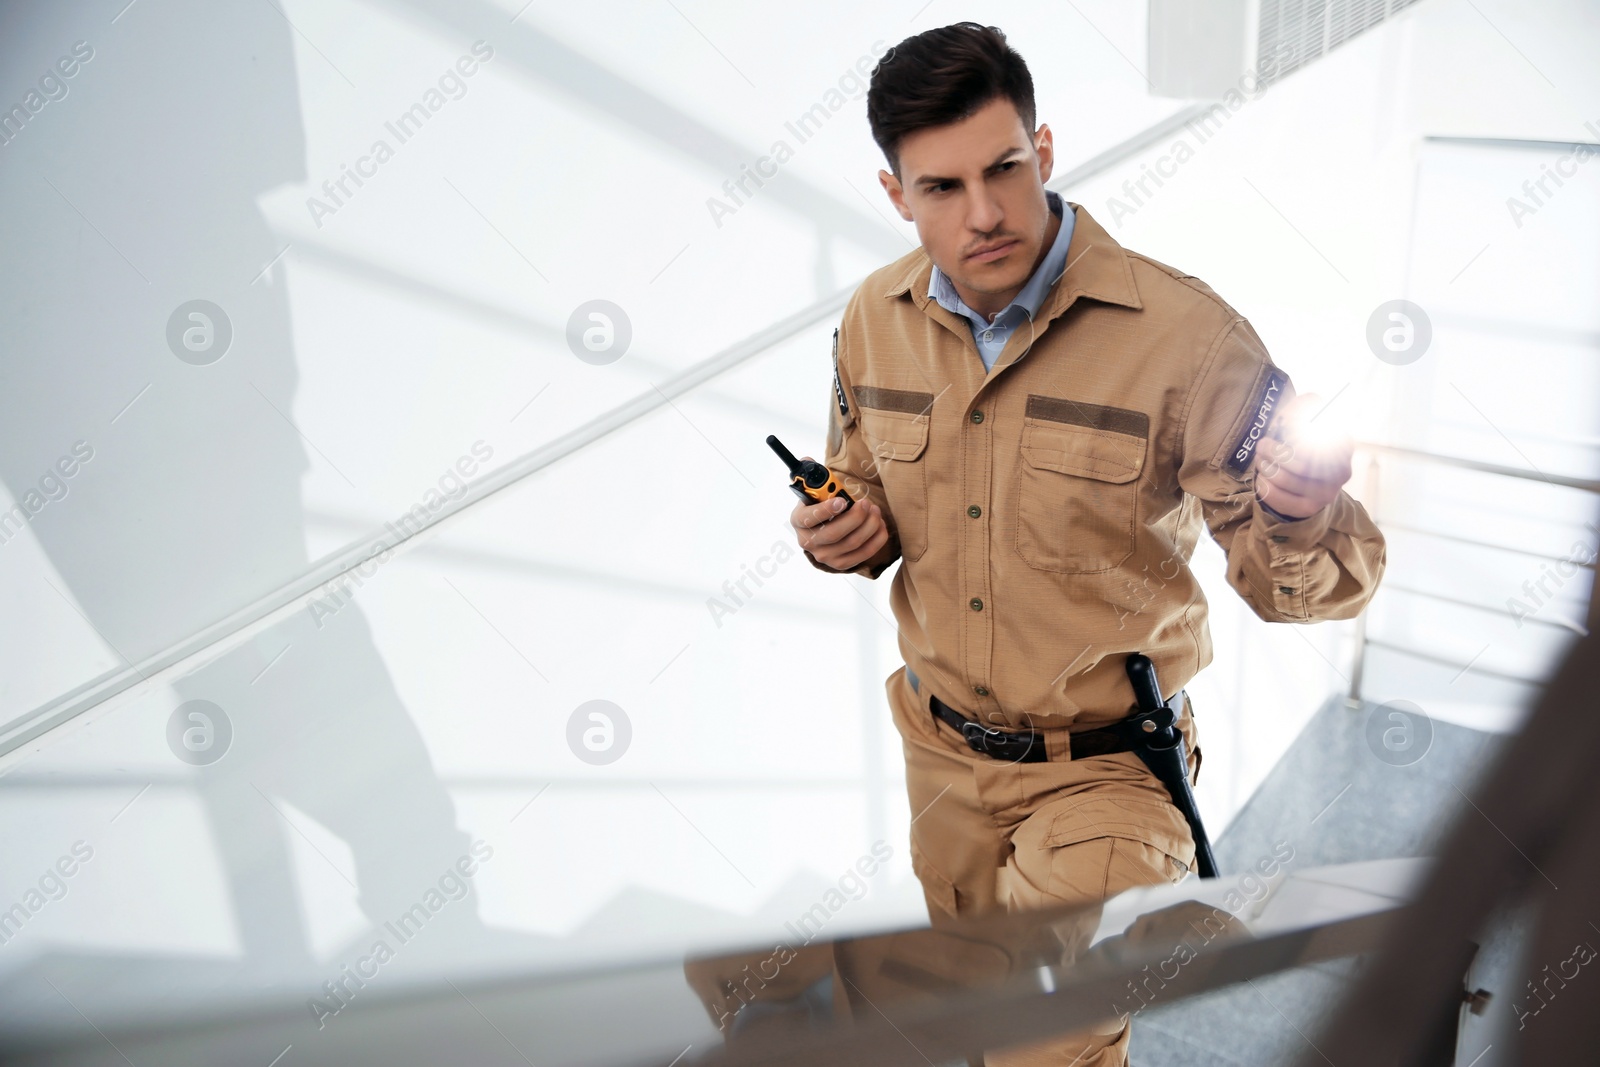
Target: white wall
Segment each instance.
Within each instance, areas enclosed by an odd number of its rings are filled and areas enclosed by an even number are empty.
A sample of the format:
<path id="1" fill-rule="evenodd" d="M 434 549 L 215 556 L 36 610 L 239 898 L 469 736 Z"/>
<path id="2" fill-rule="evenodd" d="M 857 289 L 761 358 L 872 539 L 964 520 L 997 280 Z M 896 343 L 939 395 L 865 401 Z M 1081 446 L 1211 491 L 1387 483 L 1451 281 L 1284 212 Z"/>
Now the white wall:
<path id="1" fill-rule="evenodd" d="M 897 257 L 915 237 L 883 205 L 861 99 L 854 99 L 755 196 L 717 226 L 705 204 L 879 42 L 967 16 L 1001 24 L 1029 61 L 1065 170 L 1179 107 L 1149 96 L 1139 70 L 1145 25 L 1134 4 L 934 4 L 912 16 L 888 5 L 837 4 L 750 16 L 745 5 L 464 6 L 437 1 L 230 6 L 148 2 L 7 16 L 0 101 L 21 100 L 31 78 L 84 39 L 95 54 L 0 155 L 6 345 L 0 388 L 0 478 L 17 499 L 81 439 L 95 452 L 21 534 L 0 545 L 0 720 L 9 720 L 178 640 L 424 501 L 475 443 L 500 466 Z M 301 614 L 195 674 L 143 696 L 0 777 L 0 907 L 15 900 L 80 839 L 95 855 L 0 953 L 8 1001 L 39 1021 L 73 1016 L 27 969 L 43 953 L 79 954 L 65 980 L 97 1022 L 265 987 L 307 997 L 480 838 L 494 849 L 462 901 L 385 975 L 402 984 L 439 966 L 554 965 L 772 937 L 881 837 L 896 856 L 834 930 L 919 919 L 922 901 L 902 852 L 908 818 L 881 687 L 896 655 L 884 582 L 828 580 L 794 556 L 719 626 L 706 602 L 786 539 L 788 497 L 763 437 L 776 431 L 800 451 L 820 444 L 828 392 L 826 323 L 546 471 L 415 552 L 383 564 L 331 618 Z M 1301 389 L 1333 394 L 1367 434 L 1385 435 L 1401 369 L 1377 364 L 1361 339 L 1371 308 L 1407 289 L 1420 137 L 1440 133 L 1576 138 L 1600 112 L 1591 5 L 1429 1 L 1251 102 L 1138 212 L 1113 226 L 1106 204 L 1144 159 L 1069 192 L 1129 246 L 1202 276 L 1251 319 Z M 1217 662 L 1194 687 L 1207 740 L 1201 802 L 1219 831 L 1347 667 L 1346 627 L 1267 628 L 1211 580 Z M 495 54 L 320 227 L 306 204 L 481 39 Z M 209 367 L 179 361 L 163 336 L 175 307 L 197 297 L 222 305 L 235 327 L 232 348 Z M 564 338 L 574 308 L 600 297 L 626 309 L 634 342 L 620 362 L 596 367 L 574 358 Z M 590 767 L 567 749 L 568 717 L 592 699 L 614 700 L 632 721 L 632 746 L 614 764 Z M 235 732 L 226 756 L 205 768 L 180 763 L 167 741 L 173 712 L 196 698 L 222 706 Z M 1491 253 L 1472 269 L 1505 279 L 1516 262 Z M 795 666 L 819 650 L 831 668 L 822 680 Z M 1195 566 L 1220 577 L 1214 550 Z"/>

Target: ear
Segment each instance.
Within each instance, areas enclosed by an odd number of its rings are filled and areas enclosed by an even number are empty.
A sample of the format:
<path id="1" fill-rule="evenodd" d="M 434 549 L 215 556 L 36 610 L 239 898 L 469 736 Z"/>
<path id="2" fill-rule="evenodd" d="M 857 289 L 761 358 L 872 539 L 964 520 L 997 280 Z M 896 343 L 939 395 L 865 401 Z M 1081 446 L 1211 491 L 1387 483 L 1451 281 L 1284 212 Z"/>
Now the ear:
<path id="1" fill-rule="evenodd" d="M 901 182 L 891 172 L 879 169 L 878 175 L 881 185 L 899 214 L 905 221 L 914 221 L 913 214 L 905 202 Z"/>
<path id="2" fill-rule="evenodd" d="M 1053 135 L 1047 124 L 1041 124 L 1035 136 L 1034 143 L 1036 154 L 1039 160 L 1040 178 L 1042 184 L 1048 182 L 1053 171 Z"/>

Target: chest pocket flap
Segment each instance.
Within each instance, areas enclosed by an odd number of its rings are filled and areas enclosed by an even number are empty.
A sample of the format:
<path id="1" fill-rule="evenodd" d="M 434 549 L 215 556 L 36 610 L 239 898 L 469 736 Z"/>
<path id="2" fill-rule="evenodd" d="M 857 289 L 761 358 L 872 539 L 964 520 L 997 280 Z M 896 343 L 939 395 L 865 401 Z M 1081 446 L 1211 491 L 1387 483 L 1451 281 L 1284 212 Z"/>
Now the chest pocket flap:
<path id="1" fill-rule="evenodd" d="M 873 454 L 880 459 L 913 460 L 918 458 L 926 448 L 928 438 L 929 416 L 862 408 L 860 415 L 861 429 Z"/>
<path id="2" fill-rule="evenodd" d="M 1029 420 L 1024 427 L 1021 449 L 1024 458 L 1031 466 L 1113 483 L 1125 483 L 1139 476 L 1145 463 L 1146 439 L 1127 434 L 1065 424 L 1040 422 Z"/>

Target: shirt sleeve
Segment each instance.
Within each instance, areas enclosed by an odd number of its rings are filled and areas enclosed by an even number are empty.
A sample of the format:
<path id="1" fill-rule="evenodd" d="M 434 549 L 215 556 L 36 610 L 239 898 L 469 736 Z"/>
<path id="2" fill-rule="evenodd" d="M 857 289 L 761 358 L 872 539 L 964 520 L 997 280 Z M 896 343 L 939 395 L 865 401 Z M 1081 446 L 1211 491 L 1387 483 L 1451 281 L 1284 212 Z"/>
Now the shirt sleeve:
<path id="1" fill-rule="evenodd" d="M 1344 491 L 1317 514 L 1293 521 L 1275 516 L 1256 497 L 1253 484 L 1257 446 L 1269 430 L 1274 414 L 1295 393 L 1289 377 L 1273 363 L 1249 322 L 1236 318 L 1220 335 L 1196 384 L 1180 437 L 1179 482 L 1184 491 L 1199 499 L 1208 529 L 1227 555 L 1227 581 L 1261 619 L 1274 622 L 1312 622 L 1355 617 L 1374 594 L 1386 565 L 1386 545 L 1382 534 L 1361 505 Z"/>
<path id="2" fill-rule="evenodd" d="M 875 580 L 900 557 L 900 545 L 895 525 L 877 470 L 877 463 L 857 425 L 852 384 L 845 355 L 849 349 L 841 327 L 834 332 L 832 395 L 830 399 L 826 446 L 823 461 L 836 476 L 840 477 L 847 492 L 858 504 L 865 498 L 879 505 L 891 536 L 876 556 L 846 572 L 837 570 L 819 562 L 809 550 L 802 550 L 815 568 L 828 573 L 852 573 Z"/>

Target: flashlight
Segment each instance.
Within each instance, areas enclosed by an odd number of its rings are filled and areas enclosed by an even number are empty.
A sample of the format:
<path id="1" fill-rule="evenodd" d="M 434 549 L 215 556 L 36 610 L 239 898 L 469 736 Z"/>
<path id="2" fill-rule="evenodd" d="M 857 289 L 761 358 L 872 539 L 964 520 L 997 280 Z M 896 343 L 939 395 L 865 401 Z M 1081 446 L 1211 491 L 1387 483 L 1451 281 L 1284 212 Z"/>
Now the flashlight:
<path id="1" fill-rule="evenodd" d="M 1283 410 L 1274 420 L 1267 435 L 1311 456 L 1319 456 L 1339 448 L 1350 435 L 1350 427 L 1345 414 L 1331 412 L 1331 401 L 1314 410 L 1315 394 L 1305 394 Z"/>

